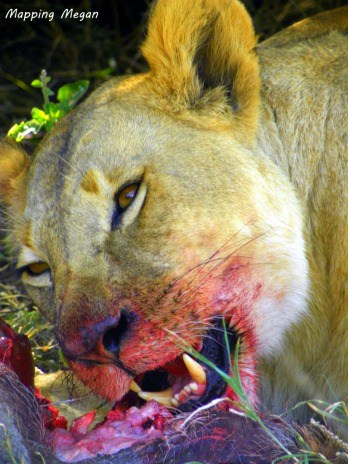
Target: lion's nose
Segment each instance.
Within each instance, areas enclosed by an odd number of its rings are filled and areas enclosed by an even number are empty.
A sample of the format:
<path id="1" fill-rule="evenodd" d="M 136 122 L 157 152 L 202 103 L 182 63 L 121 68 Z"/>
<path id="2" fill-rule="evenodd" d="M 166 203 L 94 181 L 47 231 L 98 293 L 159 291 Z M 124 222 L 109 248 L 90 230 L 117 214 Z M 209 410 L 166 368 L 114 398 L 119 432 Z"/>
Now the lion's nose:
<path id="1" fill-rule="evenodd" d="M 120 316 L 119 320 L 117 325 L 112 327 L 105 331 L 102 337 L 102 344 L 105 350 L 117 356 L 119 355 L 120 347 L 122 342 L 128 334 L 132 317 L 130 313 L 126 310 L 122 310 Z"/>
<path id="2" fill-rule="evenodd" d="M 82 326 L 76 330 L 76 325 L 74 330 L 71 326 L 71 333 L 57 331 L 57 337 L 61 348 L 66 358 L 73 360 L 79 359 L 92 360 L 96 360 L 103 357 L 118 359 L 123 341 L 129 336 L 132 325 L 136 318 L 135 314 L 130 311 L 126 308 L 122 308 L 118 316 L 110 316 L 97 322 L 81 324 Z"/>

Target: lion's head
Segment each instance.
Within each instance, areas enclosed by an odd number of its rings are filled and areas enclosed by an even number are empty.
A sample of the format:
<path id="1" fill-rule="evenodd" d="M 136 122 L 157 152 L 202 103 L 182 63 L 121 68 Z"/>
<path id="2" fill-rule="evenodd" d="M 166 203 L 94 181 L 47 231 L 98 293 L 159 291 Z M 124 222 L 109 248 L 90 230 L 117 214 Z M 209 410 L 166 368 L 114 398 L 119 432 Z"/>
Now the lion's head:
<path id="1" fill-rule="evenodd" d="M 217 395 L 235 395 L 211 368 L 201 367 L 183 354 L 183 341 L 201 352 L 225 372 L 231 370 L 226 339 L 232 353 L 238 338 L 241 342 L 239 357 L 242 382 L 252 400 L 256 399 L 255 365 L 258 357 L 270 356 L 281 347 L 285 332 L 305 310 L 304 294 L 307 284 L 307 272 L 301 226 L 301 211 L 290 183 L 256 145 L 260 100 L 258 65 L 254 51 L 255 37 L 249 17 L 239 2 L 217 0 L 190 2 L 171 0 L 157 3 L 150 20 L 148 34 L 143 50 L 150 67 L 149 73 L 110 81 L 96 91 L 81 105 L 55 127 L 40 146 L 33 159 L 7 143 L 2 143 L 0 187 L 12 218 L 14 238 L 18 247 L 18 266 L 29 294 L 40 309 L 52 322 L 62 350 L 78 377 L 98 394 L 112 401 L 120 400 L 129 390 L 133 379 L 141 387 L 140 397 L 154 397 L 166 405 L 187 409 L 206 403 Z"/>

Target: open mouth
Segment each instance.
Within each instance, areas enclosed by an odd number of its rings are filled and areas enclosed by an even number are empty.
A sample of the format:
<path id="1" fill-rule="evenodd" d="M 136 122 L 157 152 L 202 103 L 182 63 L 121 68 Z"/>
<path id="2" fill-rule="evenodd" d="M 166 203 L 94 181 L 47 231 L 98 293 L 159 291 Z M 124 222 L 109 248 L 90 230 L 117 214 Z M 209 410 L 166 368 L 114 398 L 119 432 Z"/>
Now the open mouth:
<path id="1" fill-rule="evenodd" d="M 160 368 L 135 376 L 128 392 L 120 401 L 116 402 L 103 421 L 90 428 L 95 416 L 95 410 L 74 420 L 69 430 L 54 427 L 46 432 L 46 440 L 55 456 L 66 462 L 77 462 L 83 459 L 92 458 L 99 454 L 114 454 L 125 448 L 131 447 L 157 439 L 166 440 L 175 428 L 173 416 L 179 413 L 187 413 L 197 409 L 224 395 L 227 386 L 225 381 L 215 369 L 185 353 Z M 212 320 L 210 329 L 205 333 L 198 350 L 200 355 L 226 374 L 230 372 L 230 358 L 233 354 L 238 340 L 237 332 L 232 328 L 225 328 L 223 318 L 217 317 Z"/>
<path id="2" fill-rule="evenodd" d="M 216 370 L 203 362 L 185 353 L 169 363 L 160 368 L 135 377 L 130 390 L 143 400 L 148 401 L 154 400 L 168 408 L 174 408 L 180 412 L 190 412 L 208 403 L 214 399 L 223 395 L 226 389 L 226 382 Z M 237 333 L 231 328 L 224 328 L 222 317 L 215 317 L 211 329 L 204 335 L 199 352 L 202 357 L 207 359 L 222 371 L 228 374 L 230 363 L 230 357 L 233 353 L 238 339 Z M 129 406 L 134 405 L 134 394 L 127 394 L 123 402 L 127 401 Z"/>

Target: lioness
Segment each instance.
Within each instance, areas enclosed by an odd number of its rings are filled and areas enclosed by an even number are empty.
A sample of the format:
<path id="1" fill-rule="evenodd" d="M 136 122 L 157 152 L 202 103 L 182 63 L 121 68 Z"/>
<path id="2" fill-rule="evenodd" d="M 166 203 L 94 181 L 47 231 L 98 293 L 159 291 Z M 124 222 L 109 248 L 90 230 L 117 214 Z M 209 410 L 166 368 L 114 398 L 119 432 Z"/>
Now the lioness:
<path id="1" fill-rule="evenodd" d="M 54 325 L 56 336 L 68 362 L 78 378 L 99 395 L 115 403 L 133 388 L 142 399 L 155 399 L 169 407 L 189 412 L 219 396 L 237 397 L 213 369 L 183 353 L 183 341 L 200 351 L 222 370 L 231 372 L 227 337 L 232 357 L 238 339 L 240 343 L 238 358 L 242 384 L 252 404 L 279 413 L 306 399 L 348 400 L 347 339 L 348 187 L 347 177 L 348 39 L 348 7 L 305 20 L 257 46 L 251 21 L 243 5 L 236 0 L 159 0 L 153 8 L 143 52 L 150 69 L 148 73 L 112 80 L 102 86 L 51 131 L 32 158 L 8 141 L 1 144 L 0 173 L 1 200 L 7 205 L 18 252 L 18 266 L 29 295 Z"/>

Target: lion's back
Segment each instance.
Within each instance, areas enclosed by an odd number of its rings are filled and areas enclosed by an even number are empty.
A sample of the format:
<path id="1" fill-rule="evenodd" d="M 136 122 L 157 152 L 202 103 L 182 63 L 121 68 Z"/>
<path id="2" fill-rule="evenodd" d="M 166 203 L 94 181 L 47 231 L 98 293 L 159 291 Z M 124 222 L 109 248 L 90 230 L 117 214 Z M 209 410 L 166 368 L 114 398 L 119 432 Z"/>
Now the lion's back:
<path id="1" fill-rule="evenodd" d="M 344 34 L 348 32 L 348 6 L 343 7 L 318 14 L 300 21 L 281 31 L 261 43 L 261 47 L 280 47 L 291 46 L 295 43 L 297 43 L 315 39 L 326 36 L 333 31 L 339 32 Z"/>

